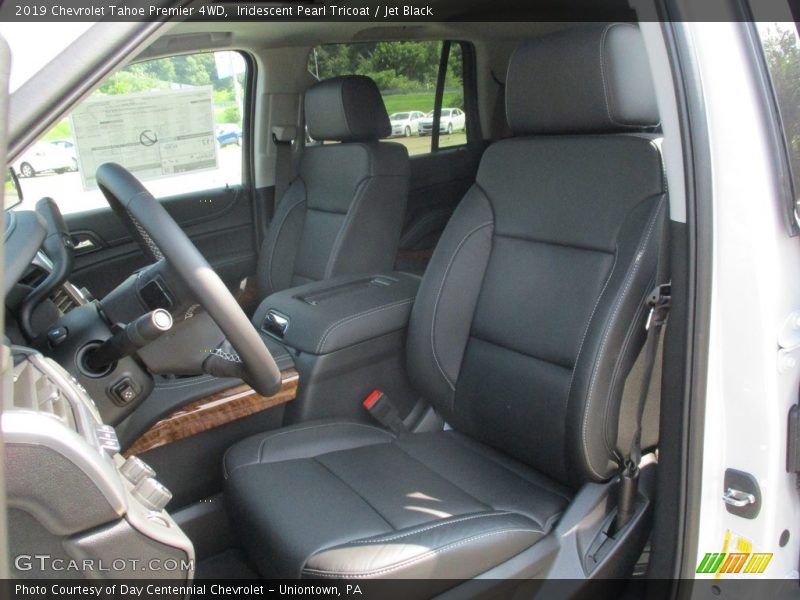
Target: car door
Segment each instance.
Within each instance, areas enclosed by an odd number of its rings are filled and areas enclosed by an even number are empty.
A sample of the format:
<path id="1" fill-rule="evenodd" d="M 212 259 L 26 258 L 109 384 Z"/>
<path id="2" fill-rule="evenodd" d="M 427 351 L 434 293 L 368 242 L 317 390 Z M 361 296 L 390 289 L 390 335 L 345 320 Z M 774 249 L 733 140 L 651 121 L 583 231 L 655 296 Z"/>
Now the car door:
<path id="1" fill-rule="evenodd" d="M 238 143 L 219 143 L 217 130 L 238 131 L 249 126 L 248 101 L 250 85 L 254 77 L 252 60 L 240 52 L 208 52 L 168 56 L 131 65 L 116 73 L 44 136 L 45 142 L 56 139 L 74 143 L 78 162 L 78 172 L 44 173 L 21 180 L 26 203 L 31 205 L 44 196 L 53 196 L 63 213 L 75 241 L 75 264 L 71 279 L 75 285 L 86 288 L 96 297 L 102 297 L 133 272 L 146 264 L 144 255 L 97 189 L 93 171 L 103 162 L 118 162 L 133 172 L 163 204 L 226 283 L 232 287 L 255 271 L 258 238 L 250 180 L 248 134 Z"/>
<path id="2" fill-rule="evenodd" d="M 454 112 L 454 130 L 459 131 L 463 131 L 465 127 L 465 115 L 462 110 L 456 109 Z"/>

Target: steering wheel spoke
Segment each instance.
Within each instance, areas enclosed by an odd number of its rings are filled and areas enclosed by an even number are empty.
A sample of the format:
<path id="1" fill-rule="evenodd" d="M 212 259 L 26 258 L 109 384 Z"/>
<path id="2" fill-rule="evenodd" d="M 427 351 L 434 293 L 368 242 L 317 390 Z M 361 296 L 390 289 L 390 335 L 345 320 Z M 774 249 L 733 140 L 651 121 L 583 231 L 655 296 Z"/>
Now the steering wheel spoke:
<path id="1" fill-rule="evenodd" d="M 239 365 L 235 375 L 221 375 L 241 377 L 261 395 L 270 396 L 278 392 L 281 386 L 280 371 L 261 337 L 223 282 L 184 232 L 165 209 L 129 171 L 116 163 L 106 163 L 97 168 L 96 179 L 99 187 L 111 206 L 126 224 L 149 258 L 158 261 L 162 257 L 200 305 L 216 323 L 225 335 L 230 348 L 222 351 L 240 357 L 241 363 L 221 360 L 223 364 L 227 363 Z M 215 371 L 225 374 L 229 371 L 213 364 Z"/>

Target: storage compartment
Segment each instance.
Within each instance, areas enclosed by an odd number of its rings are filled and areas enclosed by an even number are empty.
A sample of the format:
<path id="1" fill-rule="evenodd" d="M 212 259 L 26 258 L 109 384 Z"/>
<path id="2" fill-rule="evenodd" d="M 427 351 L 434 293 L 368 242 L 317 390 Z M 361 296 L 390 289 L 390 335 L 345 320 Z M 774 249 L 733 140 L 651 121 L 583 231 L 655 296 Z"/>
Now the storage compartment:
<path id="1" fill-rule="evenodd" d="M 417 275 L 397 272 L 367 276 L 346 276 L 313 283 L 279 292 L 268 297 L 261 303 L 254 316 L 254 323 L 260 330 L 296 350 L 317 355 L 327 354 L 404 328 L 407 324 L 420 279 Z"/>
<path id="2" fill-rule="evenodd" d="M 274 345 L 278 340 L 292 356 L 301 379 L 297 398 L 286 407 L 286 424 L 324 417 L 339 417 L 368 421 L 372 420 L 360 403 L 373 389 L 380 389 L 388 395 L 403 417 L 411 410 L 417 399 L 409 384 L 405 366 L 405 332 L 420 280 L 416 275 L 398 272 L 391 272 L 374 275 L 343 276 L 282 291 L 267 297 L 255 312 L 253 322 Z"/>

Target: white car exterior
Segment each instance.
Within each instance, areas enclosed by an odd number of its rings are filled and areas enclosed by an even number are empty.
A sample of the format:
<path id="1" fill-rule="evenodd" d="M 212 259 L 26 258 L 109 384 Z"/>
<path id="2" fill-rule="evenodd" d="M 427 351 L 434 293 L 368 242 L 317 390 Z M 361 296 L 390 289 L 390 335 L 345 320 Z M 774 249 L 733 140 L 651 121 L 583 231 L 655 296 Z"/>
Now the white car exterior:
<path id="1" fill-rule="evenodd" d="M 465 114 L 460 108 L 442 108 L 441 113 L 439 128 L 440 133 L 451 133 L 465 130 L 466 123 Z M 430 135 L 433 127 L 433 112 L 432 112 L 419 122 L 419 131 L 420 135 Z"/>
<path id="2" fill-rule="evenodd" d="M 75 171 L 79 168 L 76 158 L 62 146 L 54 143 L 46 142 L 38 142 L 25 152 L 12 164 L 16 173 L 23 177 L 32 177 L 39 173 L 46 171 L 53 171 L 58 172 Z"/>
<path id="3" fill-rule="evenodd" d="M 403 136 L 408 137 L 415 134 L 419 134 L 419 123 L 426 115 L 420 111 L 409 111 L 390 114 L 390 120 L 392 128 L 391 136 Z"/>

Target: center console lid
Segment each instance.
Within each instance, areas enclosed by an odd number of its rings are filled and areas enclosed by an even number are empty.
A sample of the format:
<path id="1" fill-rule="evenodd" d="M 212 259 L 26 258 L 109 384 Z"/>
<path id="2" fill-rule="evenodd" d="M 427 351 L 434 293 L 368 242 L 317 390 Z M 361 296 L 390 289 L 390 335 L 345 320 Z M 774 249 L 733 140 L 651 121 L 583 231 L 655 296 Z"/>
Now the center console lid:
<path id="1" fill-rule="evenodd" d="M 317 355 L 326 354 L 404 328 L 407 324 L 420 280 L 416 275 L 399 272 L 390 272 L 376 275 L 348 275 L 312 283 L 278 292 L 266 298 L 257 309 L 253 321 L 257 328 L 295 350 Z"/>

